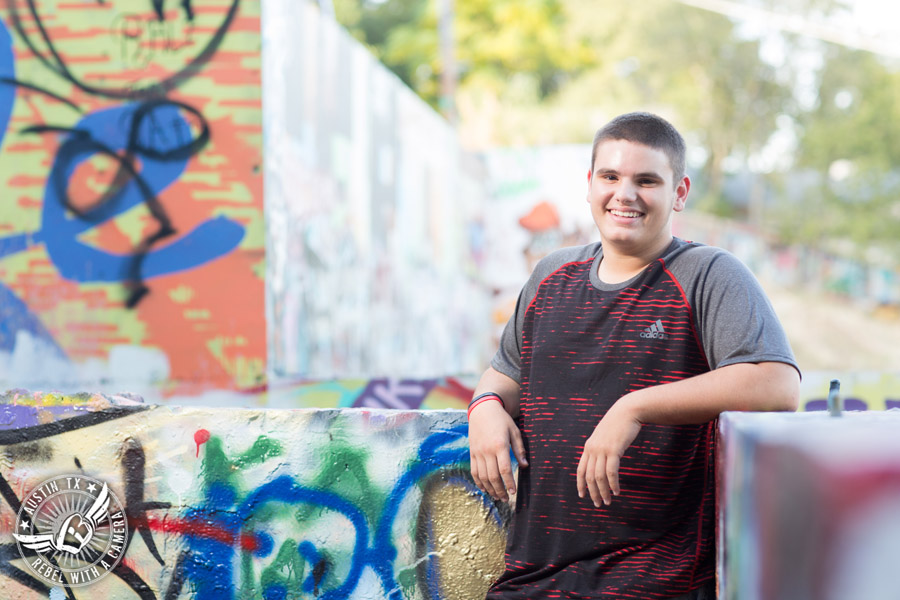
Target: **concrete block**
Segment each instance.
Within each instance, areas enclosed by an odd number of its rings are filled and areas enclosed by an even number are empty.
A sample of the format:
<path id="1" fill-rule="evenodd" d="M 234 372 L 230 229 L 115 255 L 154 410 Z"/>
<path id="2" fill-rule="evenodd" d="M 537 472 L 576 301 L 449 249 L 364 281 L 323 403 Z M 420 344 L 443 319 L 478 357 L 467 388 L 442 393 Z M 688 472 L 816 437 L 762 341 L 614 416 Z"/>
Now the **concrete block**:
<path id="1" fill-rule="evenodd" d="M 900 552 L 900 410 L 877 412 L 845 412 L 838 418 L 824 413 L 724 413 L 719 420 L 718 476 L 720 598 L 727 600 L 846 600 L 853 597 L 871 600 L 897 600 L 900 594 L 894 563 Z"/>
<path id="2" fill-rule="evenodd" d="M 63 586 L 88 579 L 84 588 L 72 588 L 78 598 L 192 598 L 197 600 L 243 598 L 471 599 L 482 597 L 491 581 L 501 573 L 509 507 L 497 505 L 475 488 L 468 473 L 467 426 L 463 410 L 308 409 L 268 410 L 144 405 L 132 398 L 97 395 L 71 395 L 8 393 L 0 404 L 0 521 L 5 552 L 0 560 L 0 598 L 65 598 Z M 71 524 L 76 534 L 105 483 L 113 500 L 108 507 L 108 519 L 97 524 L 89 548 L 98 547 L 94 554 L 63 551 L 39 554 L 26 548 L 24 534 L 54 534 L 52 543 L 62 546 L 58 533 Z M 112 545 L 103 562 L 96 561 L 119 511 L 126 516 L 127 542 Z M 72 574 L 92 560 L 96 572 Z M 97 484 L 91 494 L 83 489 L 93 481 Z"/>

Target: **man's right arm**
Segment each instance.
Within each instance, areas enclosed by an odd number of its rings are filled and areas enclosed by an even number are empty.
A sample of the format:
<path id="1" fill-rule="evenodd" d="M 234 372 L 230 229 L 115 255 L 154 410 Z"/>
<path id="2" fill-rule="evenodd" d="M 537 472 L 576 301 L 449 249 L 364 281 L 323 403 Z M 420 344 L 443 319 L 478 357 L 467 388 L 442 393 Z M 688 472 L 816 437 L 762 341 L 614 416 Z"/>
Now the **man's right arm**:
<path id="1" fill-rule="evenodd" d="M 487 368 L 475 389 L 475 396 L 489 392 L 497 393 L 503 400 L 505 408 L 498 402 L 493 400 L 481 402 L 472 409 L 469 416 L 470 470 L 476 485 L 495 499 L 507 501 L 516 490 L 509 453 L 511 447 L 521 468 L 527 467 L 524 446 L 520 432 L 513 420 L 519 409 L 519 385 L 516 381 L 491 367 Z"/>

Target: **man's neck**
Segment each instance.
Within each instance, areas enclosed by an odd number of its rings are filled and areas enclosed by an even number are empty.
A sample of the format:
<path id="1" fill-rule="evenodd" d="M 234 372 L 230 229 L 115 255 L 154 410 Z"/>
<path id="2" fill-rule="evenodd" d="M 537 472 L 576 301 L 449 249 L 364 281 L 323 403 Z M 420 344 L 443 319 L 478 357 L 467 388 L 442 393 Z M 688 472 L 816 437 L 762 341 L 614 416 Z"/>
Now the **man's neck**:
<path id="1" fill-rule="evenodd" d="M 674 238 L 670 236 L 665 242 L 657 244 L 645 251 L 633 254 L 622 252 L 612 244 L 603 246 L 603 256 L 598 269 L 598 276 L 601 281 L 612 284 L 624 282 L 634 277 L 660 256 L 669 246 Z"/>

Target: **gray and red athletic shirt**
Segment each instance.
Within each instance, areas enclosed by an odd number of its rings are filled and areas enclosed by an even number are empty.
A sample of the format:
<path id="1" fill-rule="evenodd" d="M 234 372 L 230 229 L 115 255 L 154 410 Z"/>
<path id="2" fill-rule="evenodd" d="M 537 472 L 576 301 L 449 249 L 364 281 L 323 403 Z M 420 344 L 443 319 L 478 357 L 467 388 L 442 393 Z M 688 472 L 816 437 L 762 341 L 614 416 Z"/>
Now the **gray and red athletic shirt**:
<path id="1" fill-rule="evenodd" d="M 595 507 L 590 499 L 577 496 L 576 469 L 585 442 L 614 401 L 632 391 L 686 378 L 733 363 L 776 361 L 797 366 L 782 327 L 753 274 L 726 250 L 675 239 L 663 255 L 630 281 L 613 285 L 602 283 L 597 274 L 602 252 L 600 243 L 558 250 L 542 260 L 521 292 L 515 312 L 506 327 L 491 366 L 520 383 L 520 414 L 517 424 L 522 432 L 530 467 L 519 470 L 519 493 L 507 543 L 505 571 L 488 592 L 487 599 L 663 599 L 687 593 L 714 577 L 714 462 L 715 422 L 678 426 L 645 425 L 622 459 L 620 469 L 621 494 L 609 506 Z"/>

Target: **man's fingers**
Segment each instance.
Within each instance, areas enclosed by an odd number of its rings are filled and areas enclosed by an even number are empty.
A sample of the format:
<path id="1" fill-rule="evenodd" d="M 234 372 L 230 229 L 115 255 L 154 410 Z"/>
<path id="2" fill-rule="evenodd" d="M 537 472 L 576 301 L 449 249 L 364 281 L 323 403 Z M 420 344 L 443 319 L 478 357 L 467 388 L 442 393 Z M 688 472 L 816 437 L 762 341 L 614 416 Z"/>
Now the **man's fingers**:
<path id="1" fill-rule="evenodd" d="M 522 439 L 520 431 L 516 428 L 511 428 L 511 447 L 516 458 L 516 459 L 521 467 L 527 467 L 528 463 L 525 451 L 524 443 Z"/>
<path id="2" fill-rule="evenodd" d="M 483 460 L 474 456 L 470 456 L 470 469 L 476 486 L 483 491 L 490 494 L 488 487 L 488 484 L 486 476 L 486 471 Z"/>
<path id="3" fill-rule="evenodd" d="M 602 500 L 602 496 L 599 489 L 597 479 L 596 470 L 597 460 L 592 460 L 589 464 L 589 468 L 586 473 L 586 481 L 590 497 L 595 506 L 600 507 Z"/>
<path id="4" fill-rule="evenodd" d="M 587 460 L 586 456 L 583 452 L 578 465 L 576 474 L 578 494 L 580 498 L 584 498 L 587 490 L 586 479 L 585 473 L 586 475 Z"/>
<path id="5" fill-rule="evenodd" d="M 510 417 L 497 402 L 482 402 L 470 414 L 469 432 L 471 473 L 477 486 L 494 499 L 507 501 L 510 493 L 514 493 L 517 487 L 513 473 L 510 451 L 523 466 L 527 465 L 524 446 L 520 432 Z"/>
<path id="6" fill-rule="evenodd" d="M 599 506 L 601 499 L 596 479 L 596 471 L 598 463 L 598 457 L 589 454 L 585 464 L 584 479 L 588 494 L 595 506 Z"/>
<path id="7" fill-rule="evenodd" d="M 508 453 L 504 453 L 497 456 L 497 463 L 500 476 L 502 480 L 504 495 L 509 494 L 514 494 L 516 490 L 516 484 L 513 475 L 511 463 Z M 507 500 L 508 496 L 502 499 Z"/>
<path id="8" fill-rule="evenodd" d="M 611 501 L 611 492 L 606 475 L 607 460 L 603 455 L 597 456 L 586 451 L 580 459 L 576 477 L 579 497 L 584 498 L 586 490 L 596 507 L 600 507 L 601 503 L 609 505 Z"/>
<path id="9" fill-rule="evenodd" d="M 486 490 L 495 500 L 509 500 L 496 456 L 488 455 L 485 460 L 485 464 L 487 473 L 486 480 Z"/>
<path id="10" fill-rule="evenodd" d="M 484 489 L 480 479 L 478 464 L 478 460 L 470 451 L 470 473 L 475 484 L 479 489 Z"/>
<path id="11" fill-rule="evenodd" d="M 486 461 L 482 458 L 470 456 L 470 469 L 475 483 L 477 487 L 495 499 L 500 499 L 488 474 L 489 472 Z"/>
<path id="12" fill-rule="evenodd" d="M 502 476 L 500 476 L 498 471 L 498 474 L 490 479 L 491 487 L 490 495 L 496 500 L 508 501 L 509 497 L 503 482 Z"/>
<path id="13" fill-rule="evenodd" d="M 488 472 L 485 461 L 481 458 L 476 458 L 471 462 L 475 467 L 473 470 L 473 478 L 478 488 L 480 489 L 489 495 L 494 496 L 491 484 L 487 474 Z"/>
<path id="14" fill-rule="evenodd" d="M 608 482 L 610 490 L 612 494 L 618 496 L 620 492 L 619 481 L 619 468 L 620 458 L 612 454 L 611 456 L 607 457 L 606 466 L 606 479 Z"/>
<path id="15" fill-rule="evenodd" d="M 641 424 L 633 418 L 620 419 L 623 412 L 615 410 L 618 405 L 614 405 L 601 420 L 585 443 L 579 464 L 578 479 L 579 496 L 583 497 L 585 484 L 593 501 L 599 507 L 601 502 L 609 506 L 614 496 L 620 495 L 620 484 L 619 473 L 622 456 L 633 442 L 640 430 Z"/>
<path id="16" fill-rule="evenodd" d="M 601 501 L 608 506 L 611 501 L 611 493 L 607 476 L 607 470 L 606 466 L 608 461 L 607 457 L 602 457 L 595 462 L 593 474 L 594 475 L 593 488 L 595 491 L 592 495 L 595 505 L 599 507 Z"/>
<path id="17" fill-rule="evenodd" d="M 509 494 L 516 493 L 516 483 L 508 450 L 497 454 L 476 455 L 470 452 L 470 472 L 477 487 L 496 500 L 509 500 Z"/>

